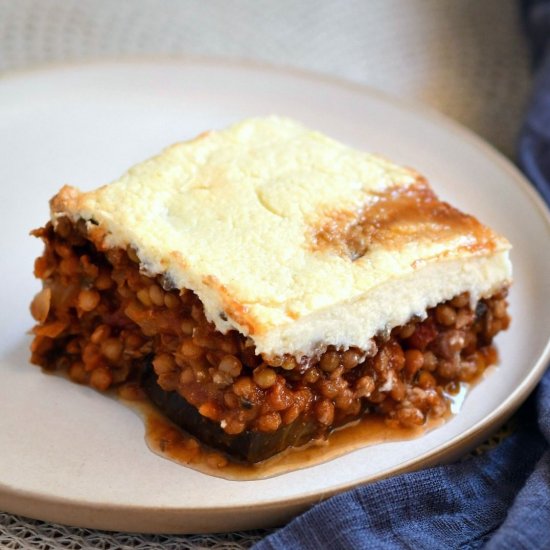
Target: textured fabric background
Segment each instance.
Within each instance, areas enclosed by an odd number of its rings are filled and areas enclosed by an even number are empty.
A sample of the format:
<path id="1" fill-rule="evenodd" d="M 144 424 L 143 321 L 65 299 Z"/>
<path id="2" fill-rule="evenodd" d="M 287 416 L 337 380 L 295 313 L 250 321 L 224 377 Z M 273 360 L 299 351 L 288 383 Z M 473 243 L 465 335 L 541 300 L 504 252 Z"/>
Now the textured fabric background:
<path id="1" fill-rule="evenodd" d="M 343 0 L 337 2 L 322 0 L 117 0 L 0 0 L 0 78 L 12 71 L 52 64 L 96 59 L 146 55 L 206 55 L 229 58 L 244 58 L 320 72 L 376 87 L 394 95 L 424 102 L 473 129 L 509 156 L 514 156 L 516 135 L 530 86 L 528 52 L 520 29 L 518 8 L 514 0 Z M 0 514 L 0 548 L 152 548 L 247 548 L 265 532 L 211 536 L 169 537 L 115 534 L 51 525 L 6 514 Z"/>
<path id="2" fill-rule="evenodd" d="M 337 2 L 322 0 L 205 0 L 0 0 L 0 72 L 45 64 L 101 58 L 156 54 L 165 55 L 194 54 L 253 59 L 326 73 L 369 85 L 399 96 L 416 99 L 429 104 L 473 129 L 508 154 L 513 154 L 515 134 L 529 87 L 527 50 L 520 32 L 518 8 L 514 0 L 343 0 Z"/>

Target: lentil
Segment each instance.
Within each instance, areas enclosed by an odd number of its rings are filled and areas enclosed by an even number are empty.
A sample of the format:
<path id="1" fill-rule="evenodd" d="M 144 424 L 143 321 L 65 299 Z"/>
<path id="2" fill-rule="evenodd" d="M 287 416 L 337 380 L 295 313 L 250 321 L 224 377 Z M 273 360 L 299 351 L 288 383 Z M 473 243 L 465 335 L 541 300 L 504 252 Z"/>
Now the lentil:
<path id="1" fill-rule="evenodd" d="M 109 388 L 112 382 L 113 377 L 111 373 L 106 367 L 100 367 L 93 370 L 90 376 L 90 384 L 97 389 L 104 391 Z"/>
<path id="2" fill-rule="evenodd" d="M 153 284 L 149 287 L 148 291 L 151 302 L 155 305 L 161 307 L 165 305 L 164 297 L 164 293 L 158 285 Z"/>
<path id="3" fill-rule="evenodd" d="M 191 336 L 193 333 L 195 326 L 195 322 L 191 319 L 185 319 L 181 322 L 180 326 L 180 330 L 183 335 Z"/>
<path id="4" fill-rule="evenodd" d="M 78 383 L 82 384 L 86 383 L 88 379 L 88 375 L 86 371 L 82 362 L 74 362 L 69 368 L 68 374 L 71 379 Z"/>
<path id="5" fill-rule="evenodd" d="M 239 376 L 241 372 L 242 368 L 242 363 L 238 358 L 233 355 L 226 355 L 221 360 L 218 367 L 220 371 L 225 372 L 235 378 Z"/>
<path id="6" fill-rule="evenodd" d="M 276 380 L 276 374 L 274 370 L 270 368 L 264 367 L 258 367 L 253 372 L 253 376 L 254 380 L 259 387 L 263 389 L 269 388 L 275 384 Z"/>
<path id="7" fill-rule="evenodd" d="M 166 353 L 157 355 L 153 361 L 153 364 L 155 371 L 158 375 L 167 373 L 175 371 L 175 362 L 172 356 Z"/>
<path id="8" fill-rule="evenodd" d="M 100 299 L 100 294 L 95 290 L 85 289 L 80 291 L 78 298 L 77 304 L 80 309 L 86 312 L 91 312 L 96 308 L 99 303 Z"/>
<path id="9" fill-rule="evenodd" d="M 316 404 L 315 410 L 317 417 L 318 421 L 322 424 L 328 426 L 332 424 L 334 420 L 334 404 L 328 399 L 323 399 Z"/>
<path id="10" fill-rule="evenodd" d="M 34 319 L 40 323 L 43 323 L 46 319 L 48 315 L 50 307 L 51 301 L 51 289 L 47 287 L 44 288 L 36 295 L 31 304 L 31 313 Z"/>
<path id="11" fill-rule="evenodd" d="M 267 432 L 276 431 L 280 427 L 281 423 L 281 415 L 277 412 L 274 411 L 269 413 L 262 415 L 257 421 L 256 425 L 258 430 L 263 432 Z"/>
<path id="12" fill-rule="evenodd" d="M 286 425 L 290 424 L 295 421 L 298 417 L 300 413 L 300 407 L 296 404 L 295 404 L 282 412 L 281 416 L 282 418 L 282 422 Z"/>
<path id="13" fill-rule="evenodd" d="M 423 424 L 425 420 L 424 416 L 418 408 L 414 407 L 407 407 L 398 409 L 397 410 L 396 414 L 399 421 L 403 426 L 407 427 L 411 427 L 418 426 Z"/>
<path id="14" fill-rule="evenodd" d="M 107 359 L 113 363 L 117 362 L 121 355 L 123 350 L 123 344 L 119 339 L 115 338 L 110 338 L 101 342 L 101 352 Z"/>
<path id="15" fill-rule="evenodd" d="M 449 305 L 441 305 L 436 308 L 436 318 L 438 322 L 446 326 L 451 326 L 455 324 L 456 318 L 456 313 L 453 307 Z"/>
<path id="16" fill-rule="evenodd" d="M 170 309 L 174 309 L 178 307 L 181 303 L 177 296 L 171 293 L 166 293 L 164 296 L 164 302 L 167 308 Z"/>
<path id="17" fill-rule="evenodd" d="M 423 367 L 424 363 L 424 354 L 420 350 L 414 349 L 410 349 L 405 352 L 405 368 L 407 375 L 411 377 L 419 370 Z"/>
<path id="18" fill-rule="evenodd" d="M 327 372 L 331 372 L 335 370 L 339 366 L 340 362 L 340 358 L 338 353 L 334 351 L 327 351 L 321 358 L 320 362 L 320 366 L 323 371 Z"/>
<path id="19" fill-rule="evenodd" d="M 467 293 L 463 293 L 451 299 L 451 305 L 456 308 L 462 308 L 466 307 L 469 303 L 470 301 L 469 294 Z"/>
<path id="20" fill-rule="evenodd" d="M 137 297 L 140 302 L 145 306 L 147 307 L 151 307 L 153 303 L 152 302 L 149 292 L 147 288 L 141 288 L 137 293 Z"/>
<path id="21" fill-rule="evenodd" d="M 407 339 L 411 337 L 415 331 L 416 325 L 415 327 L 415 323 L 407 323 L 409 324 L 402 326 L 399 332 L 399 336 L 403 339 Z"/>
<path id="22" fill-rule="evenodd" d="M 181 346 L 181 353 L 186 357 L 191 359 L 195 359 L 201 356 L 203 352 L 202 348 L 198 346 L 192 338 L 185 338 Z"/>
<path id="23" fill-rule="evenodd" d="M 106 324 L 102 324 L 97 326 L 91 335 L 90 340 L 92 343 L 97 344 L 101 343 L 109 337 L 111 333 L 111 327 Z"/>
<path id="24" fill-rule="evenodd" d="M 353 349 L 348 349 L 343 355 L 342 360 L 344 369 L 349 370 L 356 367 L 361 361 L 361 355 L 358 351 Z"/>

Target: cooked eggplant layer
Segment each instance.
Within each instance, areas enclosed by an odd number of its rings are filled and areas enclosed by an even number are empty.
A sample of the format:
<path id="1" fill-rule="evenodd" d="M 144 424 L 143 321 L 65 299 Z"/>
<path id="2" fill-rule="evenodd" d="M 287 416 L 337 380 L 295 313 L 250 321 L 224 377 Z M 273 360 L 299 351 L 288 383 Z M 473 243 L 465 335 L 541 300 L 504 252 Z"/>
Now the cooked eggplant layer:
<path id="1" fill-rule="evenodd" d="M 197 438 L 200 442 L 226 454 L 236 461 L 247 463 L 256 463 L 264 460 L 290 447 L 297 447 L 305 444 L 318 437 L 322 432 L 321 427 L 312 419 L 300 417 L 290 424 L 281 427 L 274 432 L 265 433 L 252 430 L 248 430 L 236 435 L 227 434 L 217 423 L 203 416 L 176 391 L 165 391 L 157 384 L 157 378 L 151 363 L 147 361 L 142 378 L 142 386 L 151 401 L 159 408 L 162 413 L 179 427 Z"/>

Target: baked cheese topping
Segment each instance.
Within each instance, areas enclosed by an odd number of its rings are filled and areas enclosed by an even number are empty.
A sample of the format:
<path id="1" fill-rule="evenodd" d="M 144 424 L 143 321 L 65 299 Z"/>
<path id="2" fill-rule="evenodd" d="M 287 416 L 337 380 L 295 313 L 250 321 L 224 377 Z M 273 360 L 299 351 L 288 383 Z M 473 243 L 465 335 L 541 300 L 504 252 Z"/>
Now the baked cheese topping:
<path id="1" fill-rule="evenodd" d="M 491 294 L 511 281 L 510 244 L 474 219 L 439 200 L 421 176 L 378 157 L 357 151 L 283 117 L 248 119 L 225 130 L 204 133 L 191 141 L 173 145 L 157 156 L 137 165 L 117 181 L 86 194 L 66 185 L 52 201 L 52 221 L 64 216 L 88 221 L 88 229 L 103 231 L 105 247 L 134 247 L 143 271 L 150 275 L 164 274 L 174 287 L 192 289 L 204 305 L 206 316 L 222 333 L 234 328 L 253 340 L 258 354 L 307 356 L 329 344 L 344 348 L 355 346 L 368 351 L 373 335 L 405 323 L 413 316 L 423 316 L 426 309 L 468 290 L 473 301 Z"/>

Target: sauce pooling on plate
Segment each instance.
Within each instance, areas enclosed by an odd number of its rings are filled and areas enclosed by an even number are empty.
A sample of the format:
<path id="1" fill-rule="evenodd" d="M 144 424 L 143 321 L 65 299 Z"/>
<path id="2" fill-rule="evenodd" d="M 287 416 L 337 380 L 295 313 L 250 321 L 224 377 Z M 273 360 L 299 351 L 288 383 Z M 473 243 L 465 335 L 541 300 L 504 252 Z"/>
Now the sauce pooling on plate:
<path id="1" fill-rule="evenodd" d="M 290 449 L 260 463 L 247 465 L 231 461 L 221 453 L 203 446 L 164 417 L 146 398 L 132 401 L 122 399 L 123 403 L 136 410 L 145 422 L 145 437 L 148 447 L 155 453 L 165 458 L 204 473 L 231 480 L 248 480 L 263 479 L 280 475 L 292 471 L 318 465 L 353 451 L 376 444 L 414 439 L 441 425 L 459 411 L 471 385 L 464 383 L 453 389 L 453 394 L 448 394 L 450 406 L 448 416 L 428 420 L 424 425 L 409 428 L 388 426 L 380 416 L 367 415 L 362 419 L 333 432 L 328 439 L 312 443 L 300 448 Z"/>

